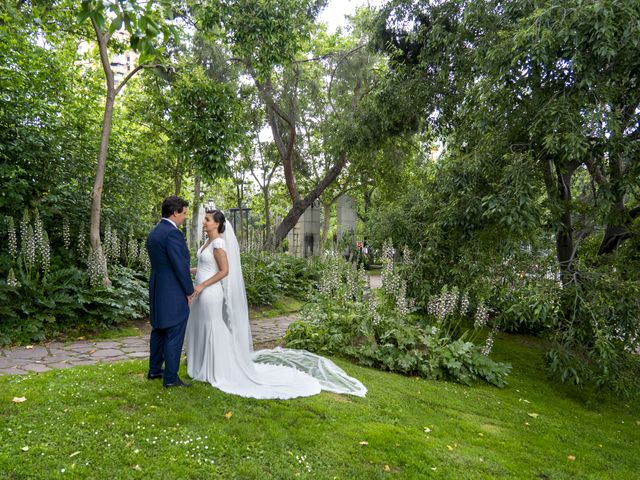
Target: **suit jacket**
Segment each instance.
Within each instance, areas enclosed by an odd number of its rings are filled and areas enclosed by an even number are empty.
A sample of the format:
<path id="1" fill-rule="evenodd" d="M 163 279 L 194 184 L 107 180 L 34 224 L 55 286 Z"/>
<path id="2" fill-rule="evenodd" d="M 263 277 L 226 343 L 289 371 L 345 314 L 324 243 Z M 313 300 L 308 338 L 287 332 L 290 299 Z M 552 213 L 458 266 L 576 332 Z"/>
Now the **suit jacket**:
<path id="1" fill-rule="evenodd" d="M 190 273 L 190 256 L 184 236 L 174 225 L 166 221 L 160 221 L 148 235 L 146 245 L 152 267 L 149 286 L 150 310 L 150 323 L 155 328 L 168 328 L 187 320 L 189 315 L 187 296 L 191 295 L 194 291 Z"/>

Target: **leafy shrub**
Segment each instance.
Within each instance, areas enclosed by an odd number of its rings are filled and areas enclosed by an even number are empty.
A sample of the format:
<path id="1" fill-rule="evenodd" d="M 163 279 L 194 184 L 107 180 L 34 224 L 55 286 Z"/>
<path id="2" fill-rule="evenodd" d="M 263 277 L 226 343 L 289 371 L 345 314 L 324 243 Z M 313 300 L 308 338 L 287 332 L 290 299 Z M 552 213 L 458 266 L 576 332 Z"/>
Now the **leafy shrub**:
<path id="1" fill-rule="evenodd" d="M 609 388 L 621 396 L 636 395 L 640 390 L 640 378 L 636 374 L 640 367 L 640 280 L 628 278 L 610 267 L 598 269 L 582 270 L 576 282 L 564 286 L 561 298 L 565 314 L 559 317 L 551 332 L 552 347 L 546 355 L 547 365 L 550 373 L 562 381 L 577 384 L 593 383 L 598 386 Z"/>
<path id="2" fill-rule="evenodd" d="M 502 294 L 494 297 L 494 303 L 498 312 L 499 323 L 503 330 L 512 332 L 537 334 L 548 331 L 557 321 L 560 312 L 562 291 L 559 283 L 553 280 L 543 279 L 536 281 L 524 282 L 515 288 L 502 289 Z"/>
<path id="3" fill-rule="evenodd" d="M 49 273 L 45 282 L 38 278 L 33 278 L 18 268 L 14 276 L 19 285 L 11 286 L 6 283 L 0 283 L 0 344 L 19 343 L 29 343 L 42 340 L 60 333 L 81 328 L 108 328 L 129 320 L 141 317 L 148 313 L 148 288 L 145 280 L 141 275 L 126 267 L 114 266 L 110 273 L 113 286 L 107 287 L 102 286 L 91 288 L 86 271 L 73 267 L 54 269 Z"/>
<path id="4" fill-rule="evenodd" d="M 511 366 L 495 362 L 488 357 L 488 350 L 471 342 L 469 332 L 460 330 L 457 337 L 452 336 L 461 316 L 461 307 L 451 305 L 433 315 L 429 314 L 421 316 L 411 312 L 411 302 L 403 297 L 402 280 L 387 267 L 383 266 L 384 291 L 371 291 L 361 271 L 335 255 L 324 260 L 323 276 L 320 281 L 319 290 L 303 308 L 299 315 L 300 321 L 291 324 L 285 336 L 287 347 L 308 349 L 323 354 L 339 354 L 347 356 L 362 364 L 382 369 L 434 379 L 449 379 L 467 384 L 482 380 L 497 386 L 503 386 Z M 451 292 L 445 291 L 446 297 L 438 297 L 438 301 L 448 302 L 452 297 Z"/>
<path id="5" fill-rule="evenodd" d="M 283 295 L 289 296 L 299 299 L 305 299 L 309 290 L 316 285 L 319 277 L 318 268 L 312 260 L 293 257 L 287 254 L 260 252 L 248 252 L 242 254 L 243 270 L 248 302 L 251 305 L 271 305 L 279 297 Z"/>

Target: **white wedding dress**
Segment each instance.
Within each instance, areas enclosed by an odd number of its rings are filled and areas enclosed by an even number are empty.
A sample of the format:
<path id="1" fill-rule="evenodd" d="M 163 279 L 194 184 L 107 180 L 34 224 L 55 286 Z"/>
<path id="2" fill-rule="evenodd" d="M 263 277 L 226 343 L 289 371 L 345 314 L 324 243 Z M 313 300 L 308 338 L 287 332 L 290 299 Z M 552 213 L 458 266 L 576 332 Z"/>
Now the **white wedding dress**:
<path id="1" fill-rule="evenodd" d="M 322 390 L 364 396 L 367 391 L 362 383 L 348 375 L 330 360 L 305 351 L 278 348 L 253 352 L 244 284 L 242 276 L 239 249 L 232 229 L 227 221 L 227 231 L 197 254 L 198 260 L 196 284 L 201 283 L 218 272 L 218 266 L 213 253 L 214 247 L 226 250 L 229 266 L 229 274 L 227 278 L 204 289 L 192 304 L 186 332 L 187 372 L 192 379 L 209 383 L 224 392 L 250 398 L 267 399 L 285 399 L 315 395 Z"/>

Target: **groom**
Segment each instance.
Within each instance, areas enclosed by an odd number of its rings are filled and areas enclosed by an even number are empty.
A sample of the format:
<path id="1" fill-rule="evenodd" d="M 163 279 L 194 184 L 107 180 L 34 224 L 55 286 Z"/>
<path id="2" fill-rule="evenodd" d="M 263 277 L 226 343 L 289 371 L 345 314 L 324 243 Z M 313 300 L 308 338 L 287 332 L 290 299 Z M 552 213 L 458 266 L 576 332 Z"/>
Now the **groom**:
<path id="1" fill-rule="evenodd" d="M 149 288 L 151 333 L 150 340 L 150 360 L 147 379 L 163 379 L 164 387 L 182 387 L 191 385 L 181 381 L 178 376 L 179 365 L 191 300 L 194 289 L 190 274 L 190 255 L 183 235 L 178 228 L 182 225 L 187 215 L 188 202 L 175 195 L 164 199 L 162 206 L 162 219 L 148 235 L 146 246 L 152 266 Z"/>

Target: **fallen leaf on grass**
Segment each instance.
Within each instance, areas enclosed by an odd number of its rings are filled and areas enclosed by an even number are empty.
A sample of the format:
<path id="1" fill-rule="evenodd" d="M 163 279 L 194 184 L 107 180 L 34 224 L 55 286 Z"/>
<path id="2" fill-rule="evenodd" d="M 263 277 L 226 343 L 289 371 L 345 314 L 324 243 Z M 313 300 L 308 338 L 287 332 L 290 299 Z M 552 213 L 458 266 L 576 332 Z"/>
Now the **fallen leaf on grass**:
<path id="1" fill-rule="evenodd" d="M 533 418 L 538 418 L 539 416 L 539 414 L 537 413 L 528 413 L 528 417 L 529 416 Z"/>
<path id="2" fill-rule="evenodd" d="M 21 450 L 25 452 L 29 450 L 29 447 L 27 446 L 23 446 Z"/>
<path id="3" fill-rule="evenodd" d="M 428 427 L 424 427 L 424 432 L 427 433 L 431 433 L 432 431 L 432 429 Z"/>
<path id="4" fill-rule="evenodd" d="M 454 447 L 450 445 L 447 445 L 447 449 L 450 451 L 453 451 L 454 449 Z"/>
<path id="5" fill-rule="evenodd" d="M 569 459 L 567 460 L 574 461 L 576 460 L 576 456 L 572 455 L 569 455 L 567 458 Z"/>
<path id="6" fill-rule="evenodd" d="M 142 470 L 140 466 L 136 464 L 136 466 L 135 464 L 132 468 L 135 470 L 140 471 Z"/>
<path id="7" fill-rule="evenodd" d="M 482 437 L 483 436 L 485 435 L 481 432 L 479 432 L 478 435 Z"/>
<path id="8" fill-rule="evenodd" d="M 360 444 L 358 445 L 365 446 L 370 444 L 366 441 L 362 441 L 358 443 Z"/>
<path id="9" fill-rule="evenodd" d="M 27 400 L 26 397 L 14 397 L 12 401 L 14 402 L 12 403 L 21 403 L 26 401 Z"/>
<path id="10" fill-rule="evenodd" d="M 233 416 L 233 412 L 231 411 L 230 411 L 224 414 L 225 419 L 226 418 L 229 419 Z"/>
<path id="11" fill-rule="evenodd" d="M 69 455 L 69 458 L 71 458 L 81 453 L 80 451 L 77 451 Z"/>
<path id="12" fill-rule="evenodd" d="M 389 465 L 387 464 L 385 464 L 383 468 L 383 470 L 387 472 L 391 471 L 391 469 Z"/>

